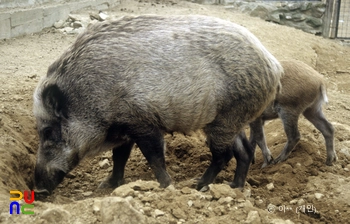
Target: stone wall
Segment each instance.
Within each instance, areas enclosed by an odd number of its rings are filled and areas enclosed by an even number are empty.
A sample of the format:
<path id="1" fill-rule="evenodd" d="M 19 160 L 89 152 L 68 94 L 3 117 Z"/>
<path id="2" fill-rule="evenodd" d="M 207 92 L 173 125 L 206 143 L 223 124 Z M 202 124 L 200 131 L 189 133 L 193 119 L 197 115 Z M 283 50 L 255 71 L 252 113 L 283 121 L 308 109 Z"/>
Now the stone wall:
<path id="1" fill-rule="evenodd" d="M 60 3 L 66 2 L 63 0 L 0 0 L 0 9 L 10 9 L 22 7 L 21 8 L 27 7 L 25 8 L 30 7 L 41 5 L 48 3 L 52 3 L 54 2 L 58 3 L 62 2 Z"/>
<path id="2" fill-rule="evenodd" d="M 0 39 L 7 39 L 31 33 L 40 32 L 43 28 L 50 27 L 57 21 L 61 19 L 67 19 L 70 13 L 85 8 L 92 8 L 98 10 L 104 10 L 121 3 L 120 0 L 77 0 L 68 2 L 63 0 L 42 0 L 38 1 L 32 0 L 1 0 L 1 6 L 4 2 L 9 7 L 0 9 Z M 16 5 L 22 4 L 27 7 L 22 8 Z"/>
<path id="3" fill-rule="evenodd" d="M 307 32 L 320 35 L 323 30 L 323 19 L 325 12 L 326 8 L 326 4 L 319 2 L 250 2 L 236 1 L 232 3 L 231 9 L 238 10 L 242 12 L 247 13 L 252 16 L 259 17 L 267 21 L 271 21 L 283 25 L 285 25 L 297 28 Z"/>
<path id="4" fill-rule="evenodd" d="M 283 25 L 294 27 L 310 33 L 319 35 L 322 34 L 324 27 L 324 17 L 326 9 L 325 1 L 255 1 L 249 0 L 245 1 L 233 0 L 189 0 L 189 1 L 198 3 L 203 4 L 217 4 L 226 5 L 225 7 L 229 10 L 237 10 L 241 12 L 246 13 L 252 16 L 259 17 L 264 20 L 274 22 Z"/>

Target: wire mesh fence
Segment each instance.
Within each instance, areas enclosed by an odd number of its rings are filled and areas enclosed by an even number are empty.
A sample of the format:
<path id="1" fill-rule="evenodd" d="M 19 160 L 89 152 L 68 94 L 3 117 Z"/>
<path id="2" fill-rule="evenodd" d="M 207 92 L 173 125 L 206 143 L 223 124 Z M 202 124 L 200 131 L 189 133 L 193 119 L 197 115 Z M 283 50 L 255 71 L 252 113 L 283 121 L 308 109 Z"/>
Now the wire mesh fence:
<path id="1" fill-rule="evenodd" d="M 336 36 L 337 38 L 350 39 L 350 0 L 339 0 L 339 4 L 337 24 L 337 31 Z"/>

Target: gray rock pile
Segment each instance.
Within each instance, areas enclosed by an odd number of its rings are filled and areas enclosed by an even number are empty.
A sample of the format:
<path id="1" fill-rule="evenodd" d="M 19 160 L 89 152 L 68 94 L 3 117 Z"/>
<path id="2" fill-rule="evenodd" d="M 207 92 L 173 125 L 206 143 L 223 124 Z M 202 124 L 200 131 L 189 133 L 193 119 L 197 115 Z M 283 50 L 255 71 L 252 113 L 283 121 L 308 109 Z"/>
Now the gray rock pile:
<path id="1" fill-rule="evenodd" d="M 325 3 L 313 2 L 277 2 L 258 2 L 238 1 L 234 1 L 231 6 L 226 6 L 227 9 L 239 10 L 241 12 L 246 13 L 250 15 L 255 17 L 259 17 L 264 20 L 274 22 L 283 25 L 294 27 L 313 34 L 321 34 L 323 29 L 323 21 L 322 19 L 324 15 L 326 7 Z"/>
<path id="2" fill-rule="evenodd" d="M 94 23 L 104 21 L 109 18 L 108 14 L 105 12 L 99 11 L 101 12 L 91 12 L 88 14 L 82 15 L 84 14 L 70 14 L 68 18 L 69 19 L 63 20 L 56 21 L 53 27 L 57 29 L 59 31 L 66 34 L 78 34 L 85 30 L 85 28 Z"/>

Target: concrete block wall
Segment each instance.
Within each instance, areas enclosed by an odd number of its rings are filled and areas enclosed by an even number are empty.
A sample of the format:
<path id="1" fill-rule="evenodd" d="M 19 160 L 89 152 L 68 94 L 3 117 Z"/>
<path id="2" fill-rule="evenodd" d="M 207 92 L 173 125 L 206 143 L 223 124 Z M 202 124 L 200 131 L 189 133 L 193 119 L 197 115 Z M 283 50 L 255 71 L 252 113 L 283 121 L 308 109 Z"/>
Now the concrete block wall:
<path id="1" fill-rule="evenodd" d="M 66 20 L 68 17 L 69 13 L 82 9 L 87 8 L 93 8 L 97 10 L 103 10 L 116 5 L 120 4 L 120 0 L 79 0 L 79 1 L 67 3 L 56 3 L 51 5 L 49 4 L 47 5 L 24 9 L 4 9 L 0 11 L 0 39 L 7 39 L 23 35 L 39 32 L 44 28 L 52 26 L 55 22 L 61 19 Z"/>

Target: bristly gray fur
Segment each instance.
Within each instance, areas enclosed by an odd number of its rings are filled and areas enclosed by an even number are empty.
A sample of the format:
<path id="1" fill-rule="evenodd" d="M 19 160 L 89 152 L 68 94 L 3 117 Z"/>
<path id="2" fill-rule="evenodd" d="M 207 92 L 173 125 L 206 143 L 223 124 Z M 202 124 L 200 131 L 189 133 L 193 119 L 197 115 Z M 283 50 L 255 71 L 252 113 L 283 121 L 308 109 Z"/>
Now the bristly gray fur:
<path id="1" fill-rule="evenodd" d="M 78 155 L 79 160 L 88 155 L 95 155 L 101 151 L 119 145 L 114 141 L 108 141 L 112 137 L 121 142 L 127 142 L 135 135 L 139 136 L 152 130 L 166 132 L 180 132 L 184 133 L 203 128 L 213 148 L 224 148 L 234 143 L 234 135 L 240 132 L 244 125 L 258 117 L 269 103 L 274 100 L 283 71 L 282 66 L 263 46 L 258 39 L 245 28 L 227 21 L 211 17 L 194 16 L 148 16 L 126 17 L 115 21 L 98 23 L 88 28 L 64 54 L 49 67 L 47 75 L 40 82 L 34 95 L 34 113 L 37 119 L 39 132 L 44 126 L 59 123 L 61 130 L 61 139 L 72 151 L 72 155 Z M 56 105 L 61 111 L 55 110 L 43 92 L 54 85 L 67 101 L 62 105 Z M 125 133 L 132 126 L 134 133 Z M 40 148 L 38 157 L 42 154 Z"/>

